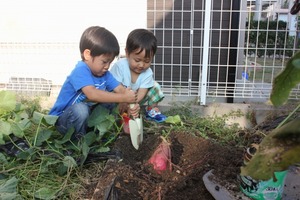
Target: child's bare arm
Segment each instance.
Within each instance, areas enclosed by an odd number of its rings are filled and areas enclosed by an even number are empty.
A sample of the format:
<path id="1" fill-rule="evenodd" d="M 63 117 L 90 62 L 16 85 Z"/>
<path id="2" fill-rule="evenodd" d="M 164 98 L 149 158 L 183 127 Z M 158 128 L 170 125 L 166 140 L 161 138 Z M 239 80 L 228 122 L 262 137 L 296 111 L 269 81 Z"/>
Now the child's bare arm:
<path id="1" fill-rule="evenodd" d="M 148 92 L 148 89 L 146 88 L 139 88 L 137 92 L 137 101 L 138 103 L 142 101 L 142 99 L 144 99 Z"/>
<path id="2" fill-rule="evenodd" d="M 121 85 L 114 89 L 115 92 L 109 92 L 101 90 L 96 89 L 94 86 L 86 86 L 82 88 L 83 93 L 85 94 L 90 101 L 108 103 L 120 103 L 122 102 L 135 103 L 137 98 L 135 92 L 129 89 L 130 88 L 125 88 Z"/>

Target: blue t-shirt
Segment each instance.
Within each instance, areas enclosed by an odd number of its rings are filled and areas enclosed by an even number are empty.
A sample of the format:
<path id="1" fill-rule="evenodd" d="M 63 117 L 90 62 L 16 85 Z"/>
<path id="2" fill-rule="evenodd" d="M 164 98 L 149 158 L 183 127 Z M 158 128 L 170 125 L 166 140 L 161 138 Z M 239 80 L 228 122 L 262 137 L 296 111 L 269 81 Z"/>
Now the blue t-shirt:
<path id="1" fill-rule="evenodd" d="M 96 104 L 96 102 L 90 102 L 82 91 L 81 89 L 86 86 L 92 85 L 96 87 L 97 89 L 111 92 L 120 84 L 112 75 L 108 70 L 103 76 L 99 77 L 95 77 L 86 63 L 82 61 L 79 61 L 71 73 L 67 78 L 63 85 L 56 101 L 52 109 L 50 110 L 49 115 L 53 115 L 60 116 L 66 108 L 74 104 L 82 102 L 86 102 L 87 104 L 92 105 Z"/>
<path id="2" fill-rule="evenodd" d="M 132 83 L 131 80 L 131 76 L 129 64 L 127 58 L 120 58 L 110 69 L 110 71 L 115 78 L 125 86 L 130 88 L 135 91 L 139 89 L 140 88 L 148 88 L 146 89 L 153 87 L 154 83 L 153 73 L 151 68 L 149 68 L 145 71 L 140 74 L 137 79 L 135 83 Z"/>

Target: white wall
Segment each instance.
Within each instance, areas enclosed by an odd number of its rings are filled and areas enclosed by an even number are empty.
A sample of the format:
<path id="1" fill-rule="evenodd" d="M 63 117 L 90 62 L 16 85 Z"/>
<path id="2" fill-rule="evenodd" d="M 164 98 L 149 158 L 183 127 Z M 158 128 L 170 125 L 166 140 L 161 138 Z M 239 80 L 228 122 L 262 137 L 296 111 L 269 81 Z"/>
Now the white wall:
<path id="1" fill-rule="evenodd" d="M 24 42 L 33 43 L 37 42 L 46 43 L 74 43 L 74 49 L 68 49 L 68 53 L 64 55 L 58 55 L 54 52 L 49 52 L 48 57 L 39 58 L 39 55 L 27 53 L 22 55 L 25 50 L 19 50 L 10 54 L 9 51 L 13 51 L 6 46 L 0 45 L 0 82 L 7 79 L 8 76 L 19 75 L 30 76 L 31 73 L 33 77 L 41 76 L 45 78 L 56 79 L 60 84 L 76 63 L 80 58 L 78 46 L 79 40 L 82 33 L 87 27 L 95 25 L 103 26 L 113 32 L 118 39 L 121 46 L 121 53 L 124 53 L 124 45 L 127 36 L 130 31 L 136 28 L 146 28 L 146 16 L 147 0 L 78 0 L 74 1 L 68 0 L 10 0 L 1 2 L 0 11 L 0 43 L 15 42 Z M 56 64 L 60 59 L 63 65 L 56 65 L 50 66 L 52 59 L 56 59 Z M 20 65 L 19 58 L 24 61 Z"/>
<path id="2" fill-rule="evenodd" d="M 58 42 L 56 41 L 78 42 L 80 36 L 84 29 L 92 25 L 98 25 L 103 26 L 112 31 L 122 43 L 126 37 L 129 31 L 137 27 L 146 27 L 146 0 L 87 0 L 78 0 L 74 1 L 66 0 L 10 0 L 8 1 L 2 1 L 0 9 L 0 41 L 14 41 L 12 42 L 21 41 L 41 41 Z"/>

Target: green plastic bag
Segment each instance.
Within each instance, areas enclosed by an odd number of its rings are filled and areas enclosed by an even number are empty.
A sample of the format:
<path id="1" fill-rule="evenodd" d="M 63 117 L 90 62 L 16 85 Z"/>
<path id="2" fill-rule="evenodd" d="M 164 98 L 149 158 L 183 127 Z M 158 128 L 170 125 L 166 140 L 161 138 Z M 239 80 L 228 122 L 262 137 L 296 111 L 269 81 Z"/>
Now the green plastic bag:
<path id="1" fill-rule="evenodd" d="M 266 181 L 258 181 L 253 179 L 249 176 L 239 176 L 240 186 L 240 188 L 245 195 L 255 200 L 281 200 L 284 187 L 285 178 L 287 174 L 287 170 L 280 172 L 276 172 L 274 173 L 277 180 L 275 182 L 272 178 Z"/>

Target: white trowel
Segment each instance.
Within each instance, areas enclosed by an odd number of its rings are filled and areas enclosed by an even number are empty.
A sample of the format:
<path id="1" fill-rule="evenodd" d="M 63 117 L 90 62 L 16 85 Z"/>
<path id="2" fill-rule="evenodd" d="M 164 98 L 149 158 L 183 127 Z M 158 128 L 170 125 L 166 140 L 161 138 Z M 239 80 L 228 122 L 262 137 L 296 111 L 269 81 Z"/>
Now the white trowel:
<path id="1" fill-rule="evenodd" d="M 131 141 L 134 148 L 138 150 L 139 149 L 139 145 L 142 143 L 143 139 L 143 126 L 142 117 L 141 114 L 139 118 L 131 119 L 129 121 L 129 126 Z M 134 108 L 134 104 L 130 104 L 131 109 L 133 106 Z"/>

